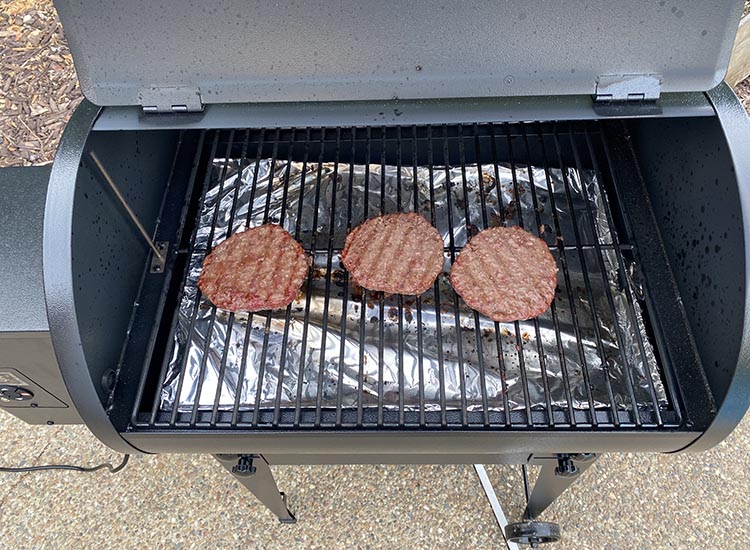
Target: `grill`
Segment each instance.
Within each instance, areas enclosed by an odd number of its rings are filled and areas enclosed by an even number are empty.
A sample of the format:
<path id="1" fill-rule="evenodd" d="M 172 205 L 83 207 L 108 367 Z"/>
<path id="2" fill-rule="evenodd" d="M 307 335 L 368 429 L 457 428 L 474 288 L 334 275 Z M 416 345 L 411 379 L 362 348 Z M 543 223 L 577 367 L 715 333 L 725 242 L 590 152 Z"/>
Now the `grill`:
<path id="1" fill-rule="evenodd" d="M 251 2 L 250 10 L 217 0 L 208 18 L 196 5 L 117 3 L 111 0 L 57 0 L 86 99 L 68 122 L 53 167 L 0 171 L 0 237 L 5 261 L 0 266 L 0 407 L 31 423 L 83 423 L 108 446 L 124 453 L 210 453 L 283 522 L 295 522 L 269 466 L 287 464 L 474 463 L 485 491 L 492 487 L 480 463 L 521 464 L 527 481 L 525 519 L 504 529 L 510 541 L 537 543 L 559 539 L 557 526 L 533 521 L 604 452 L 699 452 L 723 440 L 749 408 L 750 369 L 748 247 L 750 240 L 750 122 L 731 90 L 717 78 L 726 68 L 742 2 L 688 2 L 680 12 L 653 2 L 472 3 L 357 3 L 333 16 L 326 1 L 305 0 L 304 7 Z M 559 269 L 555 299 L 547 312 L 526 322 L 494 323 L 467 306 L 450 286 L 446 273 L 469 239 L 481 229 L 516 225 L 546 241 Z M 196 287 L 204 257 L 229 234 L 266 223 L 282 224 L 304 247 L 313 263 L 301 292 L 287 310 L 249 314 L 216 310 Z M 418 297 L 385 295 L 360 289 L 339 262 L 346 234 L 368 218 L 397 211 L 421 213 L 444 238 L 445 268 L 432 289 Z M 528 483 L 527 466 L 541 467 L 533 487 Z"/>
<path id="2" fill-rule="evenodd" d="M 189 199 L 188 211 L 201 211 L 200 221 L 186 220 L 191 241 L 177 252 L 191 259 L 173 274 L 158 341 L 184 344 L 185 337 L 175 335 L 183 323 L 190 334 L 202 322 L 204 335 L 178 356 L 172 384 L 178 402 L 163 402 L 161 395 L 175 349 L 146 361 L 132 418 L 133 428 L 198 427 L 272 427 L 276 428 L 466 426 L 486 428 L 529 427 L 561 428 L 582 427 L 635 428 L 680 427 L 682 418 L 670 378 L 667 385 L 670 399 L 659 400 L 652 373 L 661 388 L 658 371 L 671 369 L 667 361 L 654 362 L 644 328 L 625 335 L 621 326 L 632 327 L 648 309 L 648 296 L 636 299 L 629 272 L 639 254 L 631 242 L 608 165 L 609 152 L 597 123 L 571 125 L 519 124 L 425 127 L 234 130 L 201 133 L 198 154 L 212 161 Z M 494 222 L 525 226 L 548 241 L 562 272 L 558 296 L 547 317 L 499 326 L 466 309 L 446 283 L 436 282 L 433 291 L 412 300 L 365 291 L 353 284 L 338 262 L 346 231 L 371 216 L 396 211 L 420 211 L 436 224 L 435 194 L 446 197 L 448 225 L 446 255 L 452 262 L 466 241 L 466 234 L 491 226 L 486 202 L 495 200 Z M 302 297 L 285 311 L 244 316 L 226 315 L 199 296 L 193 266 L 199 266 L 207 253 L 233 230 L 255 222 L 286 224 L 315 260 Z M 436 348 L 437 391 L 425 397 L 425 364 L 417 364 L 417 387 L 410 404 L 403 390 L 405 334 L 410 335 L 418 360 L 426 356 L 423 347 Z M 316 390 L 303 403 L 302 384 L 297 383 L 294 404 L 281 399 L 285 369 L 298 381 L 304 378 L 307 342 L 321 352 L 316 361 Z M 603 228 L 597 228 L 590 201 L 574 206 L 585 190 L 573 190 L 569 177 L 584 172 L 584 165 L 594 173 L 590 186 L 604 200 Z M 366 355 L 378 362 L 374 380 L 365 375 L 366 348 L 359 345 L 357 365 L 344 365 L 344 348 L 352 331 L 362 341 L 375 340 Z M 299 320 L 303 361 L 286 364 L 291 320 Z M 254 357 L 251 399 L 242 402 L 237 386 L 246 380 L 250 336 L 259 341 Z M 387 332 L 397 331 L 394 360 L 397 376 L 385 390 Z M 474 356 L 479 395 L 467 398 L 464 350 Z M 553 377 L 562 381 L 562 398 L 553 403 L 545 357 L 554 354 L 558 368 Z M 322 298 L 321 335 L 309 339 L 311 305 L 316 295 Z M 315 184 L 306 210 L 303 195 L 289 208 L 290 197 L 301 193 L 290 181 L 306 182 L 308 178 Z M 634 339 L 644 375 L 629 366 L 624 349 L 627 338 Z M 344 404 L 344 375 L 347 368 L 358 371 L 346 375 L 356 379 L 354 405 Z M 328 334 L 338 339 L 333 375 L 325 373 Z M 546 209 L 537 196 L 536 185 L 519 185 L 518 174 L 535 183 L 535 171 L 544 177 Z M 511 355 L 522 390 L 509 392 L 505 356 Z M 364 174 L 364 204 L 351 204 L 356 170 Z M 266 365 L 273 354 L 280 354 L 269 396 L 260 401 L 268 379 Z M 574 396 L 567 367 L 571 359 L 583 367 L 578 374 L 581 397 Z M 594 384 L 583 349 L 584 340 L 589 340 L 597 372 L 605 371 Z M 467 172 L 488 174 L 486 187 L 469 192 Z M 237 346 L 239 356 L 231 384 L 227 379 L 229 348 Z M 457 228 L 450 218 L 456 201 L 461 203 L 466 223 Z M 446 366 L 453 364 L 454 395 L 446 398 Z M 493 371 L 501 390 L 489 396 L 486 372 Z M 432 319 L 441 310 L 433 331 L 422 331 L 424 309 Z M 509 171 L 513 186 L 498 193 L 501 170 Z M 616 308 L 610 284 L 618 285 L 626 303 Z M 425 171 L 429 189 L 418 192 L 416 172 Z M 608 276 L 604 251 L 613 251 L 615 273 Z M 394 162 L 395 185 L 386 189 L 388 162 Z M 607 372 L 608 359 L 626 367 L 619 375 Z M 530 210 L 522 214 L 520 193 L 531 194 Z M 321 201 L 322 178 L 330 178 L 328 197 Z M 614 334 L 603 336 L 599 320 L 605 318 Z M 539 365 L 533 374 L 526 371 L 527 354 Z M 281 351 L 269 352 L 269 342 L 281 338 Z M 542 342 L 541 330 L 553 330 L 554 340 Z M 215 363 L 209 390 L 205 388 L 210 363 Z M 645 235 L 658 233 L 654 226 L 637 227 Z M 291 179 L 293 158 L 299 158 L 298 175 Z M 248 186 L 237 183 L 237 174 L 248 174 Z M 542 389 L 532 408 L 532 385 Z M 189 360 L 199 372 L 186 375 Z M 517 404 L 509 403 L 509 394 L 520 394 Z M 562 347 L 573 338 L 578 344 L 572 349 Z M 243 327 L 232 340 L 234 324 Z M 470 200 L 481 202 L 480 215 Z M 247 214 L 237 217 L 242 201 Z M 303 210 L 313 219 L 304 224 Z M 192 402 L 180 405 L 183 394 Z M 257 192 L 259 177 L 265 192 Z M 638 375 L 645 387 L 635 387 Z M 340 227 L 331 221 L 342 217 Z M 513 197 L 508 205 L 502 195 Z M 323 377 L 332 378 L 326 388 Z"/>

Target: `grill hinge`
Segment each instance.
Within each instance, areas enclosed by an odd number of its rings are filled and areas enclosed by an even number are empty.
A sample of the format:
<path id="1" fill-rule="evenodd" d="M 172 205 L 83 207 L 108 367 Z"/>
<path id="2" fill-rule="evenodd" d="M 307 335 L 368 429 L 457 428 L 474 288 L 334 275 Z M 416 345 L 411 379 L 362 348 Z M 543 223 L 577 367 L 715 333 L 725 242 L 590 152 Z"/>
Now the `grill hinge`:
<path id="1" fill-rule="evenodd" d="M 621 74 L 619 75 L 601 75 L 597 77 L 594 98 L 594 110 L 599 114 L 607 116 L 615 116 L 649 114 L 659 114 L 661 110 L 657 103 L 660 96 L 663 79 L 660 74 Z"/>
<path id="2" fill-rule="evenodd" d="M 142 90 L 139 94 L 139 99 L 143 112 L 148 114 L 159 113 L 180 113 L 201 112 L 204 108 L 200 90 L 196 88 L 184 87 L 151 87 Z"/>

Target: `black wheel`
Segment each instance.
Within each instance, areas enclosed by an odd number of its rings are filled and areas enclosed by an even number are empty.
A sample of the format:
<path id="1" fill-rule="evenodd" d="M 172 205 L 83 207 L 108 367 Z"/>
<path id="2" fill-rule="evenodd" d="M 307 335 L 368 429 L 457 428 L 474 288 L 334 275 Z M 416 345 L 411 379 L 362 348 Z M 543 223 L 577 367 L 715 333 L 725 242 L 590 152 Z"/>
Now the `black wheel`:
<path id="1" fill-rule="evenodd" d="M 555 523 L 541 522 L 522 522 L 520 523 L 510 523 L 505 528 L 505 535 L 508 541 L 528 545 L 535 547 L 541 544 L 558 542 L 561 538 L 559 526 Z"/>

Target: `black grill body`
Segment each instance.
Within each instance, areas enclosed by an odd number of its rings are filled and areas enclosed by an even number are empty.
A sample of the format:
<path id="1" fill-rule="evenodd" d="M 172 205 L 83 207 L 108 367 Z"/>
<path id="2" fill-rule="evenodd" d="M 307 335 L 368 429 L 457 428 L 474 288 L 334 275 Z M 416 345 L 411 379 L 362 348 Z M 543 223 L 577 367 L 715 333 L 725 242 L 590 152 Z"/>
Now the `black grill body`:
<path id="1" fill-rule="evenodd" d="M 736 425 L 748 407 L 746 234 L 750 229 L 747 191 L 750 125 L 731 91 L 724 85 L 709 93 L 662 99 L 660 116 L 600 117 L 589 103 L 577 99 L 552 113 L 543 100 L 525 103 L 525 123 L 498 116 L 503 110 L 451 112 L 452 123 L 418 103 L 399 102 L 399 111 L 413 123 L 401 124 L 398 114 L 380 125 L 365 124 L 367 111 L 350 110 L 334 124 L 317 124 L 319 115 L 292 112 L 299 126 L 272 125 L 274 106 L 253 111 L 214 105 L 201 115 L 161 115 L 141 121 L 131 110 L 104 110 L 84 101 L 67 127 L 50 177 L 43 231 L 44 306 L 48 329 L 58 364 L 48 375 L 17 369 L 63 406 L 12 407 L 13 413 L 32 422 L 77 421 L 77 415 L 55 415 L 68 406 L 111 448 L 125 452 L 211 452 L 283 520 L 293 520 L 271 479 L 268 464 L 403 463 L 517 463 L 542 465 L 541 485 L 531 493 L 528 515 L 536 516 L 586 468 L 597 453 L 627 451 L 673 452 L 704 449 L 722 440 Z M 164 408 L 159 398 L 173 350 L 179 302 L 189 286 L 188 265 L 191 254 L 208 254 L 212 245 L 198 251 L 195 236 L 208 188 L 226 181 L 209 169 L 219 158 L 249 164 L 255 157 L 349 168 L 353 164 L 467 170 L 472 166 L 535 166 L 546 175 L 571 169 L 594 171 L 612 241 L 604 244 L 579 238 L 590 218 L 575 219 L 573 237 L 548 243 L 561 268 L 559 303 L 572 303 L 574 290 L 590 296 L 604 274 L 603 253 L 613 252 L 616 281 L 637 275 L 641 291 L 626 287 L 626 311 L 642 310 L 645 332 L 634 344 L 642 354 L 647 342 L 654 350 L 654 363 L 645 362 L 664 386 L 665 400 L 657 399 L 653 376 L 639 397 L 631 372 L 591 383 L 577 407 L 568 388 L 563 401 L 507 407 L 507 392 L 470 401 L 462 388 L 452 403 L 441 393 L 430 402 L 420 378 L 417 403 L 405 403 L 402 392 L 390 403 L 381 380 L 372 401 L 351 406 L 320 393 L 307 404 L 282 402 L 278 390 L 272 403 L 219 404 L 219 391 L 210 406 Z M 90 160 L 90 150 L 102 158 L 126 200 L 155 241 L 168 243 L 165 268 L 152 272 L 152 254 Z M 318 284 L 328 293 L 350 281 L 334 277 L 342 235 L 331 232 L 327 241 L 302 243 L 324 268 Z M 402 298 L 341 293 L 345 300 L 371 301 L 381 328 L 393 309 L 395 330 L 405 330 L 403 310 L 409 306 L 417 319 L 426 312 L 424 303 L 406 304 Z M 492 362 L 480 353 L 479 380 L 484 393 L 488 371 L 502 372 L 507 353 L 520 355 L 522 384 L 539 381 L 546 396 L 548 378 L 535 378 L 523 369 L 524 341 Z M 283 332 L 293 314 L 304 324 L 311 321 L 303 310 L 256 314 L 254 323 Z M 478 316 L 462 318 L 454 300 L 441 331 L 480 331 Z M 590 404 L 594 392 L 611 397 L 614 383 L 622 384 L 631 399 Z M 614 302 L 607 292 L 587 315 L 606 315 Z M 564 312 L 554 305 L 548 316 L 559 341 Z M 568 268 L 574 260 L 585 266 L 585 279 L 572 283 Z M 449 259 L 460 253 L 462 241 L 455 235 L 444 251 Z M 536 233 L 543 231 L 533 219 L 516 221 Z M 582 310 L 567 329 L 582 332 Z M 480 230 L 491 222 L 480 215 L 470 223 Z M 457 196 L 467 197 L 465 178 L 458 180 Z M 561 191 L 569 198 L 571 182 L 563 177 Z M 68 394 L 53 391 L 62 376 Z M 428 218 L 434 215 L 429 203 L 418 206 Z M 396 197 L 397 209 L 414 209 Z M 226 352 L 218 377 L 226 377 Z M 536 349 L 541 355 L 565 351 Z"/>
<path id="2" fill-rule="evenodd" d="M 98 110 L 85 103 L 67 132 L 52 176 L 45 236 L 45 273 L 52 334 L 63 374 L 82 417 L 102 439 L 115 448 L 151 452 L 255 452 L 289 463 L 296 451 L 313 461 L 342 461 L 341 454 L 372 462 L 462 460 L 477 454 L 498 462 L 529 454 L 631 450 L 675 451 L 723 437 L 718 428 L 744 372 L 740 358 L 744 321 L 744 239 L 741 231 L 725 232 L 727 220 L 742 220 L 743 200 L 737 183 L 743 167 L 733 161 L 728 125 L 721 119 L 722 102 L 732 100 L 718 91 L 690 116 L 627 120 L 565 120 L 518 123 L 473 121 L 462 125 L 428 124 L 374 126 L 182 128 L 130 131 L 88 130 Z M 209 163 L 218 157 L 250 162 L 253 157 L 322 162 L 444 167 L 505 163 L 543 167 L 547 172 L 564 167 L 593 168 L 607 200 L 607 223 L 612 224 L 619 276 L 623 276 L 632 257 L 640 267 L 644 291 L 642 297 L 628 293 L 629 307 L 641 303 L 667 395 L 667 405 L 658 406 L 652 390 L 647 401 L 592 408 L 546 404 L 512 410 L 485 407 L 486 396 L 473 408 L 466 404 L 406 407 L 402 402 L 384 405 L 382 393 L 372 406 L 322 406 L 297 406 L 279 403 L 260 407 L 220 407 L 162 410 L 159 399 L 176 324 L 175 309 L 186 284 L 187 257 L 193 250 L 196 217 L 210 181 Z M 149 252 L 103 187 L 85 152 L 90 149 L 104 156 L 132 205 L 157 240 L 171 243 L 164 273 L 149 273 Z M 590 280 L 600 276 L 601 244 L 568 240 L 549 245 L 557 257 L 589 258 Z M 708 136 L 716 145 L 699 165 L 716 176 L 719 193 L 707 188 L 692 159 L 703 144 L 687 142 L 676 152 L 671 143 L 688 135 Z M 671 221 L 693 203 L 728 215 L 705 214 L 696 225 Z M 332 244 L 319 250 L 323 264 L 335 262 L 338 249 Z M 402 307 L 403 302 L 376 296 L 374 308 Z M 707 238 L 724 253 L 691 244 Z M 713 344 L 720 338 L 736 348 L 730 354 Z M 663 192 L 665 182 L 680 182 L 681 191 Z M 730 405 L 735 423 L 744 409 Z M 677 268 L 679 261 L 693 262 L 691 270 Z M 710 304 L 722 304 L 725 313 L 710 309 Z M 289 311 L 272 314 L 282 322 Z M 632 396 L 632 378 L 623 378 Z M 664 136 L 655 139 L 657 124 Z M 260 313 L 262 324 L 272 317 Z M 481 228 L 486 220 L 471 220 Z M 458 246 L 445 252 L 456 255 Z"/>

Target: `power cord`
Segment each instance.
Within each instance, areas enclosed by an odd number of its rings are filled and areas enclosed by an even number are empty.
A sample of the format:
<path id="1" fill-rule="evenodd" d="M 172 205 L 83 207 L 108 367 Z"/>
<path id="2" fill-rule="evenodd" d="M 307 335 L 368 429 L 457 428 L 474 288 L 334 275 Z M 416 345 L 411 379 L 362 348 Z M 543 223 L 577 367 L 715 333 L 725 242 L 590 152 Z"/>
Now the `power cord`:
<path id="1" fill-rule="evenodd" d="M 60 464 L 46 465 L 23 467 L 0 467 L 0 473 L 17 473 L 36 472 L 58 470 L 63 470 L 74 471 L 84 473 L 91 473 L 102 470 L 107 470 L 113 474 L 118 473 L 126 467 L 129 461 L 130 455 L 125 454 L 120 464 L 114 467 L 111 463 L 106 463 L 91 467 L 87 467 L 74 465 Z"/>

